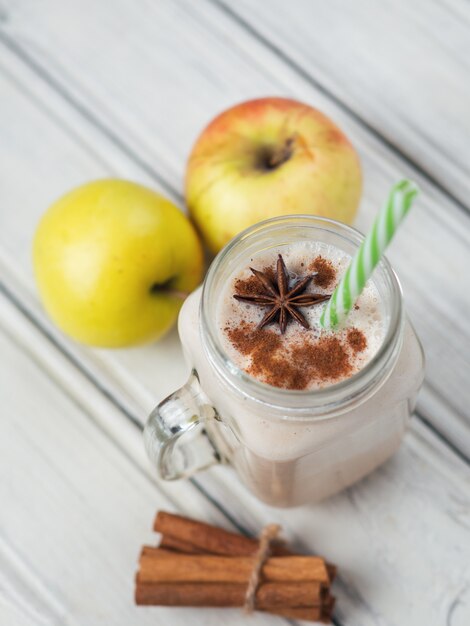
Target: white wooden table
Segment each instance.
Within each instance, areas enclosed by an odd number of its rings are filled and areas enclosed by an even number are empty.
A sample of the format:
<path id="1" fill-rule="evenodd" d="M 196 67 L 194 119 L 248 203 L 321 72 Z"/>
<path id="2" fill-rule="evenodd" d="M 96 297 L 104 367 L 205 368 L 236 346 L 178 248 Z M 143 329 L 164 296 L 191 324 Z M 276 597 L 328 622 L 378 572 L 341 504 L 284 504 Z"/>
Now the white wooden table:
<path id="1" fill-rule="evenodd" d="M 193 1 L 0 0 L 0 270 L 3 287 L 0 296 L 0 622 L 1 626 L 207 624 L 279 624 L 286 620 L 257 615 L 248 620 L 237 611 L 134 608 L 133 580 L 140 544 L 152 540 L 151 522 L 158 507 L 178 511 L 255 534 L 266 521 L 280 521 L 288 537 L 306 550 L 318 550 L 340 567 L 335 626 L 468 626 L 470 622 L 470 278 L 470 5 L 464 0 L 329 1 L 311 0 L 207 0 Z M 176 333 L 150 347 L 116 352 L 84 349 L 68 340 L 52 326 L 39 305 L 31 271 L 31 238 L 40 215 L 56 197 L 79 183 L 107 175 L 139 180 L 180 202 L 185 159 L 196 135 L 215 113 L 237 101 L 269 94 L 289 95 L 321 108 L 343 127 L 361 152 L 366 186 L 357 227 L 365 230 L 390 183 L 403 174 L 414 178 L 422 188 L 421 200 L 388 255 L 402 279 L 408 310 L 427 353 L 427 376 L 412 425 L 399 454 L 363 482 L 321 505 L 281 511 L 257 503 L 236 480 L 229 468 L 216 468 L 190 481 L 167 484 L 154 479 L 144 454 L 140 432 L 148 410 L 183 381 L 186 374 Z"/>

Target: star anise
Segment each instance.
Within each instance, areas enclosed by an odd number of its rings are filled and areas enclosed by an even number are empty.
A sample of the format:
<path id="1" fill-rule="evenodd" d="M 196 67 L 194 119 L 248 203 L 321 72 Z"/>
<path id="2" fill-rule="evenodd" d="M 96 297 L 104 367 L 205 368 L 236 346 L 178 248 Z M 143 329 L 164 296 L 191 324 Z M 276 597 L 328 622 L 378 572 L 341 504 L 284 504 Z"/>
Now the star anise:
<path id="1" fill-rule="evenodd" d="M 314 305 L 329 299 L 330 295 L 306 293 L 306 289 L 316 273 L 311 274 L 297 281 L 293 286 L 289 289 L 289 275 L 281 254 L 279 253 L 274 282 L 266 273 L 250 267 L 251 271 L 258 280 L 260 289 L 258 293 L 251 295 L 234 294 L 234 299 L 263 307 L 270 307 L 259 323 L 258 328 L 262 328 L 273 321 L 278 321 L 281 333 L 284 333 L 291 318 L 295 320 L 305 328 L 309 329 L 309 324 L 298 308 Z"/>

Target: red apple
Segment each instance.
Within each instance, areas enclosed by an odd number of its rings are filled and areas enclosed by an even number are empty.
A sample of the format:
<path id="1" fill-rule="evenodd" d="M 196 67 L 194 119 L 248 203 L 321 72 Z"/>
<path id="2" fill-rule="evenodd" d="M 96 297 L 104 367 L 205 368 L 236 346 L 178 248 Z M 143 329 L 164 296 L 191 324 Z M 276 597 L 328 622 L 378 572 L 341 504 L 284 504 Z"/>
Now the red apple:
<path id="1" fill-rule="evenodd" d="M 344 133 L 327 117 L 315 108 L 291 99 L 281 98 L 263 98 L 242 103 L 223 112 L 210 123 L 198 138 L 189 157 L 186 176 L 186 199 L 189 210 L 208 247 L 214 252 L 218 251 L 234 236 L 247 227 L 266 218 L 290 214 L 313 214 L 351 223 L 355 217 L 361 193 L 361 170 L 357 153 Z"/>

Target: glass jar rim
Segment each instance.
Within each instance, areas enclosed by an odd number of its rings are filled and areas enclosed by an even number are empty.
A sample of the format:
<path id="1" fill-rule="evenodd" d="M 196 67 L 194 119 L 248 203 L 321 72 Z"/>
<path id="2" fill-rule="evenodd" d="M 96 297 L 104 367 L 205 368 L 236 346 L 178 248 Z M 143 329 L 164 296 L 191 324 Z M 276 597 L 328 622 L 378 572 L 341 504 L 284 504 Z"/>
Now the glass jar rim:
<path id="1" fill-rule="evenodd" d="M 253 237 L 256 233 L 270 232 L 287 225 L 307 227 L 329 232 L 340 236 L 358 248 L 364 239 L 364 235 L 354 228 L 338 221 L 323 217 L 311 215 L 295 214 L 268 219 L 251 226 L 240 233 L 225 246 L 214 259 L 207 273 L 203 286 L 200 310 L 202 342 L 208 358 L 214 368 L 231 386 L 256 402 L 262 403 L 278 413 L 295 412 L 297 417 L 304 415 L 310 419 L 315 416 L 326 417 L 341 412 L 353 402 L 361 401 L 367 397 L 387 378 L 392 368 L 386 366 L 394 363 L 399 353 L 403 324 L 402 290 L 399 281 L 388 260 L 383 256 L 374 271 L 381 271 L 391 292 L 392 305 L 386 333 L 381 345 L 375 354 L 365 366 L 352 376 L 339 382 L 318 389 L 306 390 L 295 390 L 275 387 L 256 379 L 237 366 L 226 353 L 214 328 L 207 316 L 213 282 L 222 263 L 249 238 Z"/>

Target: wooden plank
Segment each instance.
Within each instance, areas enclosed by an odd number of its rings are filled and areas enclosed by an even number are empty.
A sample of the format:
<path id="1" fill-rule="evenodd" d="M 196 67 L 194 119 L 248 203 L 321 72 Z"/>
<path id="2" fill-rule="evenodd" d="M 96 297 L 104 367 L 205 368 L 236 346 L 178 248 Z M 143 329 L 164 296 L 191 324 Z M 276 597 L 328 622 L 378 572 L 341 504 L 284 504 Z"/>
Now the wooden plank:
<path id="1" fill-rule="evenodd" d="M 361 605 L 360 601 L 356 599 L 355 602 L 355 609 L 353 609 L 358 611 L 358 609 L 359 605 Z M 363 522 L 360 517 L 358 522 L 357 519 L 355 523 L 359 524 L 365 522 Z M 236 485 L 237 484 L 232 481 L 233 482 L 227 483 L 230 484 L 232 489 L 232 483 L 233 483 L 233 485 L 234 489 Z M 45 139 L 49 137 L 49 132 L 48 132 L 44 134 Z M 238 517 L 241 513 L 240 509 L 239 508 L 237 511 L 237 515 Z M 123 367 L 123 377 L 127 375 L 125 370 Z M 149 389 L 151 389 L 150 382 L 150 375 L 149 378 L 149 383 L 147 387 Z M 33 131 L 33 137 L 34 135 L 34 131 L 36 127 L 32 126 L 31 130 Z M 263 517 L 267 518 L 269 514 L 265 512 Z M 311 519 L 311 515 L 308 515 L 305 519 L 309 520 Z M 327 516 L 324 521 L 328 522 L 329 518 Z M 246 495 L 244 500 L 242 498 L 241 502 L 245 502 L 246 499 Z M 366 595 L 366 599 L 368 600 L 368 594 L 364 594 Z M 227 500 L 227 496 L 225 493 L 225 500 Z M 295 523 L 297 523 L 297 518 L 295 518 Z M 363 546 L 364 548 L 364 544 L 360 544 Z M 56 166 L 59 164 L 55 164 Z M 349 616 L 349 612 L 348 610 L 348 614 Z M 250 509 L 247 510 L 251 510 L 251 507 Z M 46 174 L 46 172 L 43 173 Z M 363 535 L 360 536 L 363 537 Z M 67 120 L 67 115 L 66 118 Z M 13 244 L 13 239 L 12 242 Z M 343 518 L 346 519 L 348 518 Z M 361 610 L 362 612 L 362 607 Z"/>
<path id="2" fill-rule="evenodd" d="M 1 234 L 0 259 L 2 280 L 12 284 L 26 305 L 39 311 L 31 264 L 31 243 L 35 227 L 45 206 L 49 204 L 65 189 L 95 178 L 121 175 L 154 186 L 154 180 L 128 157 L 114 147 L 113 142 L 97 133 L 93 125 L 88 124 L 72 109 L 64 108 L 62 100 L 53 93 L 33 73 L 28 72 L 25 85 L 17 88 L 16 78 L 10 77 L 13 83 L 0 77 L 0 90 L 5 98 L 2 102 L 2 113 L 5 117 L 0 130 L 3 152 L 0 158 L 0 181 L 4 210 L 0 211 L 0 226 Z M 150 410 L 157 398 L 167 393 L 182 382 L 181 369 L 181 350 L 174 331 L 155 348 L 113 352 L 97 351 L 93 353 L 67 341 L 68 345 L 77 358 L 90 361 L 89 367 L 96 371 L 104 368 L 108 377 L 114 381 L 118 396 L 126 395 L 128 401 L 132 403 L 133 388 L 132 379 L 119 363 L 121 354 L 127 362 L 127 367 L 135 371 L 146 370 L 151 359 L 156 372 L 165 369 L 165 377 L 152 377 L 156 388 L 142 391 L 141 397 L 147 396 L 144 410 Z M 47 108 L 31 106 L 31 99 L 37 97 L 47 104 Z M 20 62 L 9 66 L 13 74 L 24 68 Z M 10 120 L 22 120 L 21 124 L 6 122 L 6 116 Z M 62 336 L 51 327 L 58 340 Z M 127 389 L 128 393 L 119 393 L 119 388 Z M 122 385 L 120 381 L 127 378 L 129 383 Z M 25 123 L 25 135 L 19 128 Z"/>
<path id="3" fill-rule="evenodd" d="M 204 517 L 212 515 L 221 522 L 220 514 L 187 482 L 172 488 L 170 498 L 156 486 L 146 470 L 143 449 L 136 455 L 134 445 L 140 438 L 140 432 L 132 433 L 128 423 L 115 411 L 103 418 L 104 402 L 96 398 L 96 391 L 91 390 L 90 413 L 82 403 L 90 390 L 85 387 L 78 406 L 74 394 L 66 395 L 50 376 L 60 363 L 38 363 L 31 359 L 31 350 L 37 356 L 46 353 L 34 328 L 23 321 L 5 299 L 0 298 L 0 351 L 4 364 L 0 388 L 2 415 L 0 422 L 0 565 L 0 623 L 10 626 L 52 624 L 88 625 L 109 624 L 183 624 L 189 617 L 194 624 L 239 624 L 240 612 L 217 610 L 190 612 L 181 609 L 137 608 L 133 602 L 134 576 L 141 544 L 157 540 L 150 527 L 157 507 L 174 509 L 174 502 L 180 499 L 180 508 Z M 125 455 L 117 435 L 112 439 L 102 429 L 103 421 L 111 418 L 117 421 L 115 432 L 128 428 Z M 273 624 L 270 618 L 258 614 L 254 624 Z M 12 337 L 21 341 L 20 347 Z"/>
<path id="4" fill-rule="evenodd" d="M 247 497 L 244 488 L 231 481 L 231 497 L 236 501 L 242 497 L 245 506 L 235 509 L 239 524 L 254 534 L 267 521 L 280 523 L 285 530 L 285 535 L 299 550 L 319 553 L 339 566 L 339 578 L 333 590 L 338 597 L 335 614 L 339 624 L 367 626 L 380 623 L 384 626 L 402 624 L 434 626 L 445 624 L 467 624 L 469 615 L 468 607 L 470 536 L 469 497 L 470 473 L 467 466 L 457 459 L 416 420 L 402 447 L 395 457 L 376 472 L 342 494 L 318 505 L 292 510 L 267 509 L 253 497 Z M 229 480 L 227 468 L 219 468 L 205 476 L 205 486 L 218 498 L 224 498 L 223 486 Z"/>
<path id="5" fill-rule="evenodd" d="M 220 513 L 193 491 L 187 481 L 156 486 L 149 479 L 139 435 L 64 359 L 41 344 L 48 341 L 26 319 L 22 318 L 8 300 L 0 298 L 0 353 L 9 366 L 1 380 L 0 399 L 5 414 L 0 422 L 0 473 L 0 500 L 9 504 L 0 514 L 0 617 L 9 617 L 7 623 L 39 623 L 98 624 L 100 619 L 112 623 L 179 623 L 189 615 L 181 610 L 143 610 L 136 613 L 131 601 L 132 576 L 140 543 L 154 541 L 150 528 L 156 507 L 178 508 L 188 514 L 227 526 Z M 470 585 L 468 555 L 470 548 L 470 470 L 416 421 L 402 448 L 392 460 L 356 486 L 322 504 L 294 510 L 277 510 L 264 506 L 246 492 L 228 468 L 220 468 L 198 479 L 213 497 L 227 503 L 229 489 L 230 511 L 237 524 L 255 536 L 266 522 L 282 523 L 287 538 L 302 551 L 320 553 L 340 566 L 335 592 L 338 596 L 337 623 L 347 625 L 380 623 L 387 626 L 403 623 L 437 626 L 443 623 L 466 624 L 466 594 Z M 191 612 L 191 623 L 212 623 L 223 618 L 224 623 L 240 623 L 239 612 Z M 67 396 L 56 385 L 67 389 Z"/>
<path id="6" fill-rule="evenodd" d="M 345 623 L 376 623 L 384 614 L 383 623 L 393 623 L 398 621 L 402 622 L 406 613 L 407 617 L 410 604 L 415 601 L 418 606 L 413 609 L 412 618 L 418 618 L 414 622 L 419 623 L 418 617 L 430 618 L 426 623 L 442 623 L 442 617 L 449 612 L 452 605 L 457 607 L 454 613 L 455 620 L 459 618 L 461 606 L 459 599 L 466 599 L 455 586 L 445 587 L 444 591 L 441 590 L 441 583 L 446 582 L 438 574 L 436 563 L 444 563 L 443 570 L 449 568 L 450 558 L 454 558 L 455 546 L 446 543 L 449 537 L 456 536 L 456 541 L 465 546 L 465 536 L 461 533 L 455 534 L 454 525 L 450 530 L 447 526 L 444 530 L 442 519 L 445 515 L 440 513 L 436 519 L 433 514 L 429 523 L 419 527 L 411 525 L 409 529 L 409 534 L 406 534 L 407 539 L 405 544 L 408 549 L 422 550 L 426 557 L 426 562 L 422 565 L 417 557 L 410 560 L 410 572 L 415 573 L 408 580 L 420 579 L 422 572 L 421 567 L 427 567 L 435 576 L 423 577 L 424 582 L 431 583 L 431 589 L 434 593 L 437 589 L 439 600 L 443 602 L 437 606 L 436 595 L 425 595 L 424 591 L 416 596 L 411 597 L 411 589 L 407 597 L 406 612 L 400 603 L 403 597 L 397 581 L 401 580 L 401 563 L 408 563 L 408 555 L 404 555 L 400 549 L 401 532 L 403 531 L 401 524 L 397 524 L 400 532 L 390 535 L 387 526 L 390 522 L 385 512 L 390 512 L 390 503 L 396 505 L 403 496 L 402 491 L 403 485 L 413 480 L 417 481 L 420 489 L 427 489 L 437 481 L 436 492 L 439 496 L 439 511 L 445 511 L 449 506 L 449 502 L 440 499 L 440 494 L 448 487 L 447 482 L 454 474 L 454 465 L 448 465 L 449 459 L 444 448 L 437 446 L 431 438 L 434 448 L 431 462 L 423 443 L 418 443 L 418 448 L 422 455 L 418 457 L 418 461 L 410 466 L 404 464 L 403 457 L 397 457 L 397 462 L 402 471 L 398 471 L 396 482 L 392 481 L 379 482 L 379 488 L 373 488 L 374 482 L 371 483 L 375 475 L 366 481 L 367 489 L 366 493 L 363 497 L 367 502 L 371 501 L 372 507 L 365 506 L 357 508 L 351 508 L 346 505 L 341 505 L 338 509 L 330 508 L 337 499 L 333 500 L 319 508 L 303 510 L 299 512 L 292 511 L 282 515 L 290 532 L 302 537 L 307 536 L 309 529 L 317 531 L 312 538 L 312 543 L 316 544 L 318 548 L 324 550 L 332 555 L 338 550 L 337 554 L 340 555 L 346 575 L 342 579 L 342 590 L 340 599 L 341 607 L 341 615 Z M 229 474 L 223 473 L 218 480 L 212 480 L 210 475 L 200 481 L 210 490 L 211 495 L 220 495 L 220 500 L 229 506 L 232 514 L 238 518 L 238 522 L 247 525 L 256 530 L 260 523 L 273 517 L 273 513 L 252 500 Z M 153 393 L 157 394 L 160 390 L 156 387 L 161 383 L 156 380 L 155 374 L 158 370 L 152 360 L 155 354 L 159 352 L 159 346 L 148 349 L 144 356 L 136 356 L 133 365 L 138 364 L 138 369 L 134 367 L 134 371 L 139 371 L 139 378 L 145 382 L 142 386 L 139 380 L 135 382 L 135 389 L 131 389 L 132 393 L 142 390 L 142 399 L 146 398 Z M 376 192 L 376 198 L 380 197 L 382 183 L 385 183 L 390 173 L 387 155 L 381 157 L 381 152 L 374 145 L 371 149 L 368 142 L 364 140 L 363 149 L 366 153 L 370 148 L 369 161 L 374 167 L 373 171 L 378 173 L 373 185 L 377 185 Z M 22 258 L 20 273 L 24 275 L 24 271 L 27 248 L 29 244 L 24 235 L 24 240 L 11 234 L 11 230 L 6 230 L 9 239 L 6 245 L 10 246 L 9 265 L 10 271 L 8 276 L 14 276 L 16 272 L 11 259 Z M 59 154 L 72 155 L 66 163 L 73 162 L 75 168 L 75 160 L 82 149 L 76 151 L 72 141 L 62 144 L 64 131 L 59 129 L 56 133 L 52 131 L 52 124 L 41 119 L 44 131 L 43 136 L 48 142 L 51 137 L 58 137 L 56 146 L 60 147 L 66 145 L 68 149 Z M 82 123 L 78 122 L 79 115 L 73 116 L 68 108 L 60 106 L 60 98 L 55 101 L 61 119 L 67 121 L 73 119 L 73 124 L 77 123 L 76 132 L 83 138 L 91 137 L 95 146 L 97 134 L 90 131 L 89 122 Z M 30 200 L 26 191 L 19 196 L 20 181 L 15 178 L 14 194 L 9 195 L 9 202 L 15 207 L 15 211 L 23 209 L 23 204 L 19 200 L 29 203 L 38 202 L 33 213 L 24 213 L 27 222 L 31 215 L 37 215 L 40 211 L 38 196 Z M 109 358 L 110 368 L 109 379 L 128 381 L 127 385 L 134 383 L 129 383 L 129 378 L 127 362 L 128 354 L 127 352 L 120 361 L 120 354 L 117 359 Z M 453 497 L 450 509 L 454 517 L 460 519 L 462 515 L 458 505 L 456 509 L 455 502 L 462 502 L 464 512 L 468 504 L 464 495 L 462 499 L 460 486 L 457 490 L 451 489 L 451 493 Z M 56 159 L 53 163 L 54 167 L 48 167 L 50 161 L 46 162 L 42 173 L 45 178 L 53 172 L 59 181 L 63 165 L 58 161 L 62 159 Z M 338 543 L 338 536 L 332 536 L 328 542 L 324 538 L 334 513 L 337 517 L 335 520 L 337 533 L 344 537 L 344 541 Z M 246 81 L 246 86 L 258 78 L 258 74 L 250 69 L 247 63 L 242 66 L 244 76 L 239 81 Z M 427 469 L 439 456 L 443 455 L 445 460 L 444 467 L 437 472 L 429 474 Z M 437 549 L 428 537 L 436 537 L 441 547 L 450 549 L 451 555 L 448 560 L 441 561 L 442 553 L 441 548 Z M 381 566 L 378 570 L 380 575 L 373 579 L 371 573 L 384 553 L 387 558 L 387 567 L 385 571 Z M 210 114 L 204 107 L 204 102 L 194 98 L 195 102 L 194 106 L 197 116 L 201 117 Z M 142 153 L 151 156 L 152 161 L 159 163 L 157 153 L 152 153 L 152 146 L 148 147 L 148 140 L 142 143 Z M 165 148 L 165 159 L 162 159 L 162 170 L 166 159 L 166 152 L 170 154 L 168 158 L 170 163 L 180 163 L 180 156 L 172 156 L 170 141 Z M 20 117 L 30 135 L 34 138 L 39 130 L 35 124 L 28 125 L 27 118 Z M 90 365 L 88 356 L 87 366 L 104 364 L 106 370 L 108 367 L 108 362 L 102 360 L 101 354 L 98 353 Z M 217 47 L 208 51 L 205 63 L 209 62 L 209 51 L 211 55 L 224 54 L 226 47 Z M 266 85 L 271 84 L 270 92 L 277 83 L 273 80 L 267 81 L 259 73 L 261 88 L 267 90 Z M 371 550 L 369 559 L 364 567 L 360 566 L 362 553 L 366 551 L 369 545 Z M 446 204 L 451 217 L 451 223 L 457 226 L 456 230 L 460 228 L 460 221 L 454 218 L 452 205 Z M 192 41 L 191 37 L 196 37 L 193 32 L 190 38 L 193 47 L 188 49 L 195 59 L 198 43 Z M 122 109 L 123 119 L 120 128 L 126 131 L 126 138 L 132 136 L 127 131 L 124 112 L 128 105 Z M 405 524 L 411 524 L 409 517 L 403 514 L 400 507 L 398 518 Z M 103 145 L 103 153 L 108 154 L 108 140 L 103 140 L 100 134 L 99 146 Z M 44 88 L 43 93 L 48 106 L 48 100 L 53 98 L 53 91 Z M 18 76 L 26 75 L 26 69 L 17 67 L 14 72 L 18 81 Z M 241 89 L 240 93 L 244 93 L 242 85 L 238 82 L 234 92 L 223 98 L 233 99 L 236 89 Z M 17 241 L 24 246 L 25 255 L 21 257 L 18 253 Z M 305 97 L 310 97 L 298 84 L 293 93 L 301 94 L 306 93 Z M 388 549 L 384 552 L 381 541 L 383 540 L 382 527 L 386 529 L 383 534 L 387 537 L 385 544 Z M 234 69 L 239 61 L 234 53 L 232 58 L 234 78 L 236 78 Z M 374 540 L 370 543 L 368 530 L 371 525 L 374 530 Z M 419 507 L 413 506 L 414 517 L 419 518 L 421 513 Z M 214 101 L 213 107 L 222 105 L 222 95 Z M 419 489 L 414 493 L 419 503 L 423 501 Z M 422 543 L 418 535 L 421 531 L 428 534 L 423 537 L 427 540 Z M 389 596 L 388 586 L 389 578 L 393 581 L 392 592 Z M 239 496 L 240 506 L 234 507 L 235 494 Z M 378 587 L 383 575 L 387 584 L 382 588 Z M 176 146 L 175 150 L 183 152 L 183 141 Z M 457 574 L 460 580 L 460 571 L 461 565 L 459 560 L 456 567 Z M 431 498 L 425 497 L 424 501 L 427 506 L 431 507 Z M 430 212 L 438 204 L 435 198 L 431 203 Z M 27 148 L 28 144 L 22 134 L 23 139 L 19 144 Z M 213 94 L 214 90 L 210 90 L 209 85 L 204 82 L 204 87 L 208 88 L 208 95 Z M 182 63 L 176 67 L 181 73 L 186 64 Z M 123 173 L 128 166 L 127 160 L 123 159 Z M 370 206 L 373 207 L 373 195 L 368 195 Z M 339 497 L 340 503 L 347 499 L 348 494 Z M 51 180 L 46 183 L 51 185 L 50 189 L 58 183 Z M 345 545 L 347 539 L 354 543 L 353 547 Z M 430 617 L 429 606 L 437 612 Z M 364 215 L 364 221 L 371 213 L 371 208 Z M 435 246 L 438 240 L 435 234 L 432 241 Z M 31 282 L 25 281 L 28 291 L 31 287 Z M 47 153 L 41 153 L 41 158 L 48 159 Z M 19 284 L 15 279 L 12 283 L 16 289 Z M 28 292 L 27 302 L 34 301 Z M 71 350 L 75 349 L 67 342 L 63 342 Z M 193 126 L 192 127 L 196 128 L 195 118 L 191 117 Z M 290 77 L 286 76 L 281 79 L 290 82 Z M 265 56 L 264 62 L 268 65 L 269 57 Z M 405 497 L 405 503 L 410 507 L 410 501 Z M 389 562 L 396 564 L 388 570 Z M 29 78 L 34 77 L 28 74 L 28 79 L 25 83 L 29 85 Z M 37 308 L 33 308 L 32 312 L 37 315 Z M 394 607 L 390 607 L 390 602 L 397 603 Z M 240 43 L 244 46 L 246 42 L 242 38 Z M 467 584 L 466 578 L 462 575 L 461 579 Z M 81 171 L 82 165 L 74 171 L 77 172 Z M 214 45 L 213 36 L 211 36 L 211 46 Z M 186 93 L 180 85 L 181 94 Z M 36 99 L 39 92 L 33 91 Z M 454 242 L 454 238 L 449 236 L 449 241 Z M 94 102 L 93 109 L 104 110 L 96 107 Z M 171 489 L 177 489 L 176 485 L 171 485 Z M 324 510 L 323 514 L 318 513 L 318 518 L 316 512 Z M 222 28 L 229 27 L 222 22 Z M 70 82 L 74 82 L 69 77 L 65 79 Z M 253 50 L 248 44 L 247 51 Z M 458 250 L 466 250 L 462 245 Z M 166 27 L 170 28 L 171 24 L 167 22 Z M 109 155 L 116 151 L 110 149 Z M 15 101 L 15 106 L 19 106 L 19 102 Z M 392 168 L 392 172 L 396 171 L 396 167 Z M 435 228 L 441 222 L 437 221 Z M 80 93 L 82 86 L 76 93 Z M 228 491 L 231 497 L 226 496 Z M 392 527 L 395 522 L 392 518 Z M 84 152 L 90 151 L 88 147 Z M 200 91 L 195 88 L 195 93 Z M 150 116 L 150 111 L 145 114 Z M 101 23 L 100 28 L 105 27 Z M 37 189 L 42 188 L 38 184 Z M 407 250 L 403 248 L 403 254 Z M 347 527 L 348 533 L 344 532 Z M 455 579 L 450 577 L 451 582 Z M 206 94 L 200 97 L 205 98 Z M 107 103 L 104 97 L 103 102 Z M 88 143 L 85 138 L 85 145 Z M 107 119 L 106 114 L 103 119 Z M 157 129 L 153 127 L 155 133 Z M 135 143 L 139 143 L 135 138 Z M 427 211 L 430 206 L 426 206 Z M 52 64 L 59 62 L 53 61 Z M 19 72 L 15 73 L 17 68 Z M 425 472 L 422 467 L 426 468 Z M 35 36 L 32 32 L 31 36 Z M 354 491 L 360 487 L 359 485 Z"/>
<path id="7" fill-rule="evenodd" d="M 274 92 L 286 93 L 311 101 L 333 116 L 349 133 L 362 154 L 366 179 L 365 196 L 358 225 L 366 229 L 391 180 L 413 171 L 324 94 L 294 73 L 252 36 L 209 4 L 195 13 L 192 3 L 160 3 L 150 6 L 144 15 L 137 6 L 118 2 L 112 16 L 101 3 L 75 4 L 58 4 L 51 1 L 51 11 L 39 10 L 32 2 L 17 13 L 13 7 L 2 29 L 9 47 L 4 56 L 9 78 L 4 75 L 1 89 L 5 91 L 1 162 L 7 203 L 15 209 L 15 221 L 5 218 L 2 228 L 3 245 L 19 267 L 29 270 L 29 244 L 35 223 L 45 205 L 58 193 L 72 184 L 110 171 L 148 182 L 163 178 L 170 189 L 180 190 L 183 161 L 193 137 L 212 114 L 235 99 Z M 449 199 L 418 175 L 424 191 L 420 204 L 393 246 L 390 256 L 403 281 L 408 307 L 427 352 L 429 388 L 425 389 L 423 411 L 429 420 L 469 455 L 469 439 L 461 436 L 468 426 L 468 392 L 463 379 L 467 361 L 465 346 L 470 340 L 468 325 L 463 323 L 470 311 L 470 301 L 464 264 L 470 239 L 467 219 Z M 173 337 L 157 346 L 140 351 L 113 353 L 94 352 L 94 359 L 106 376 L 128 389 L 130 397 L 138 394 L 146 406 L 169 391 L 179 376 L 177 366 L 164 381 L 156 380 L 154 372 L 160 364 L 178 363 L 179 349 Z M 107 51 L 119 49 L 120 23 L 130 24 L 125 54 L 118 52 L 118 60 Z M 28 186 L 22 185 L 20 157 L 35 161 L 28 174 Z M 52 142 L 48 151 L 39 153 L 39 140 Z M 45 16 L 54 13 L 53 30 Z M 159 24 L 158 38 L 149 24 Z M 18 146 L 12 160 L 10 145 Z M 21 117 L 21 126 L 9 121 Z M 119 136 L 121 144 L 114 142 L 113 133 Z M 159 176 L 153 178 L 148 163 Z M 113 71 L 117 61 L 121 71 Z M 89 33 L 83 46 L 83 33 Z"/>
<path id="8" fill-rule="evenodd" d="M 295 9 L 281 0 L 274 0 L 267 11 L 262 3 L 244 0 L 235 4 L 223 0 L 216 0 L 232 16 L 236 15 L 263 37 L 286 58 L 336 99 L 373 132 L 380 135 L 407 160 L 411 160 L 466 207 L 470 209 L 468 144 L 470 140 L 470 120 L 467 113 L 470 102 L 469 66 L 470 46 L 470 9 L 468 3 L 461 0 L 444 1 L 440 0 L 399 0 L 378 3 L 370 0 L 348 3 L 337 0 L 324 3 L 313 3 L 308 0 L 296 0 Z"/>

